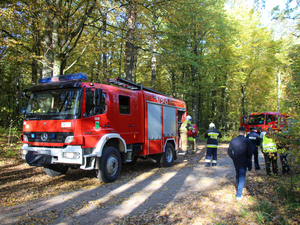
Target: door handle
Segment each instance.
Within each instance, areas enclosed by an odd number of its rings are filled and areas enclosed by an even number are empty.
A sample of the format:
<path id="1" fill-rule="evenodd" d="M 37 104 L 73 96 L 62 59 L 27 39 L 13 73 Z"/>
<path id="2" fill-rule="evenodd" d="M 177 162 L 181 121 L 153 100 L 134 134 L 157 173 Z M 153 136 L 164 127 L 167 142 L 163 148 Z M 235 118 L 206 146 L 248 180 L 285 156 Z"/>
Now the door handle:
<path id="1" fill-rule="evenodd" d="M 133 127 L 134 126 L 130 124 L 129 127 Z"/>

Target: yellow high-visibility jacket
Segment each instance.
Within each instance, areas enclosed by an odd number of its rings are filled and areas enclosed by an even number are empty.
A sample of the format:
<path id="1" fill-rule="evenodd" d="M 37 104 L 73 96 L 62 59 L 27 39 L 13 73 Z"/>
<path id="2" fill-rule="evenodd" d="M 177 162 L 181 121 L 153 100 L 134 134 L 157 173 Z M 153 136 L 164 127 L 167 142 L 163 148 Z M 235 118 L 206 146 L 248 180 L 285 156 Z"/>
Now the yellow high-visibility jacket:
<path id="1" fill-rule="evenodd" d="M 265 137 L 267 136 L 265 134 L 263 137 L 262 147 L 262 151 L 265 153 L 271 152 L 274 153 L 272 152 L 277 152 L 277 148 L 276 143 L 272 138 Z"/>

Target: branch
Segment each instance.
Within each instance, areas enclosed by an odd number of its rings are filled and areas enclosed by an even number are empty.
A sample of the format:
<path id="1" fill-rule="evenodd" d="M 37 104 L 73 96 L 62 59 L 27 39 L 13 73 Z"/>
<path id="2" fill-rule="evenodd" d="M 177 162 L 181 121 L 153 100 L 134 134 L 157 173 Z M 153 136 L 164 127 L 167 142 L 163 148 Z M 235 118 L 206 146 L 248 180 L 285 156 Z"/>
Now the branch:
<path id="1" fill-rule="evenodd" d="M 101 30 L 100 28 L 96 34 L 95 32 L 95 34 L 92 38 L 87 44 L 84 49 L 83 49 L 81 53 L 77 58 L 69 67 L 64 70 L 64 73 L 77 63 L 79 60 L 83 55 L 85 51 L 88 47 L 90 44 Z"/>

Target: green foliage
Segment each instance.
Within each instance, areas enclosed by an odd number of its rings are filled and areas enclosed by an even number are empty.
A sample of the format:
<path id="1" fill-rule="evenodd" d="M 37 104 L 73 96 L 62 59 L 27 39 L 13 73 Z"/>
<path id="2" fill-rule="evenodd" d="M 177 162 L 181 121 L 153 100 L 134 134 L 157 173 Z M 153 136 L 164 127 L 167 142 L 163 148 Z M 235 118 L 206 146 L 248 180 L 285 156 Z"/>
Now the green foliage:
<path id="1" fill-rule="evenodd" d="M 136 9 L 134 36 L 134 81 L 148 87 L 153 87 L 159 91 L 186 101 L 188 112 L 202 132 L 206 130 L 210 122 L 214 122 L 221 131 L 235 130 L 239 125 L 239 117 L 250 112 L 261 111 L 274 111 L 277 107 L 277 75 L 280 70 L 287 81 L 289 77 L 289 64 L 286 58 L 288 49 L 293 57 L 295 71 L 299 70 L 298 61 L 298 49 L 296 45 L 290 50 L 286 40 L 275 40 L 273 32 L 262 26 L 259 20 L 259 12 L 252 7 L 245 6 L 244 2 L 236 2 L 227 10 L 228 2 L 223 0 L 203 0 L 150 1 L 138 0 L 134 2 Z M 75 0 L 70 6 L 69 1 L 61 0 L 52 5 L 43 0 L 30 2 L 24 1 L 1 2 L 1 33 L 0 44 L 1 83 L 4 93 L 0 98 L 0 126 L 9 127 L 9 120 L 18 121 L 20 108 L 27 105 L 25 100 L 15 101 L 17 93 L 37 82 L 48 67 L 54 72 L 60 66 L 59 70 L 67 73 L 78 72 L 87 72 L 90 82 L 103 82 L 105 77 L 125 77 L 125 55 L 127 39 L 128 4 L 133 1 L 87 1 Z M 292 93 L 297 92 L 297 81 L 288 85 Z M 51 44 L 47 43 L 48 35 L 52 35 Z M 296 98 L 291 102 L 300 102 Z M 283 94 L 283 98 L 290 96 Z"/>
<path id="2" fill-rule="evenodd" d="M 0 126 L 0 146 L 1 148 L 0 155 L 2 159 L 10 158 L 14 158 L 19 159 L 20 157 L 20 143 L 21 145 L 20 138 L 21 132 L 19 128 L 17 127 L 11 127 L 7 129 L 5 128 L 1 128 Z"/>
<path id="3" fill-rule="evenodd" d="M 262 224 L 268 222 L 272 219 L 272 213 L 273 211 L 272 206 L 266 201 L 264 200 L 260 202 L 255 207 L 256 212 L 257 210 L 257 219 L 260 224 Z"/>

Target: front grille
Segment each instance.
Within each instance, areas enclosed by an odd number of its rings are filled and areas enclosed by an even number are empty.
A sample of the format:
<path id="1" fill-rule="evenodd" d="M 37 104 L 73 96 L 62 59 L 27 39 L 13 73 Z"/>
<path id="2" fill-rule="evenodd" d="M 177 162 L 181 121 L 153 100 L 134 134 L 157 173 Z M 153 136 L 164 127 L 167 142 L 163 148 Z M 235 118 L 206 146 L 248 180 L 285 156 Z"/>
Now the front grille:
<path id="1" fill-rule="evenodd" d="M 28 138 L 28 141 L 30 142 L 34 142 L 51 143 L 64 143 L 67 136 L 73 136 L 74 134 L 74 132 L 24 132 L 24 136 L 25 134 Z M 43 140 L 42 138 L 43 135 Z M 47 138 L 44 137 L 46 136 Z"/>

